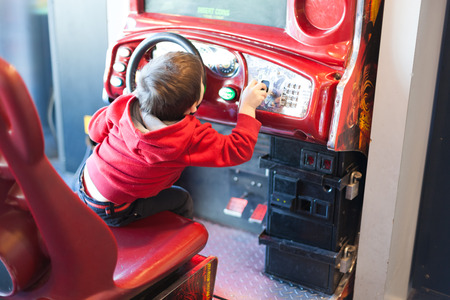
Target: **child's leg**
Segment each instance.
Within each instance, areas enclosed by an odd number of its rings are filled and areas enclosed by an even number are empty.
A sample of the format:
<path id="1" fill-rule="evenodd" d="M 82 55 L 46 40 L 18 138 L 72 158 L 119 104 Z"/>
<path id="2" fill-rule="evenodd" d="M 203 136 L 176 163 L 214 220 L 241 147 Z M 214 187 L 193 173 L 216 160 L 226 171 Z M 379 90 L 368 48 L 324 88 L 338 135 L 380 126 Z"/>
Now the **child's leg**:
<path id="1" fill-rule="evenodd" d="M 153 197 L 147 198 L 137 199 L 135 202 L 134 213 L 138 215 L 137 218 L 144 218 L 162 211 L 171 211 L 175 213 L 190 219 L 194 218 L 193 217 L 193 201 L 188 191 L 180 187 L 176 186 L 172 186 L 172 187 L 162 191 L 157 195 Z"/>
<path id="2" fill-rule="evenodd" d="M 167 210 L 191 219 L 193 218 L 193 201 L 188 191 L 178 186 L 172 186 L 172 187 L 162 191 L 157 195 L 153 197 L 137 199 L 132 203 L 128 203 L 118 206 L 116 206 L 112 203 L 107 204 L 103 202 L 98 202 L 85 193 L 82 176 L 82 172 L 80 172 L 78 179 L 78 195 L 92 210 L 104 220 L 107 225 L 115 227 L 124 226 L 134 221 L 150 216 L 159 212 Z"/>

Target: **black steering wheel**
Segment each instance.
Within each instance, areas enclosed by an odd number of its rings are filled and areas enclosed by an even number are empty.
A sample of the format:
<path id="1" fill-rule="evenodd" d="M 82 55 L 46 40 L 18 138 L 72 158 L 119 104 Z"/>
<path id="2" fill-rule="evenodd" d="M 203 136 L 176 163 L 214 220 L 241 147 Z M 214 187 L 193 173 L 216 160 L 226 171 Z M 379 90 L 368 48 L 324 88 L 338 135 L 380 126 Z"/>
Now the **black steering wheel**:
<path id="1" fill-rule="evenodd" d="M 160 32 L 152 35 L 144 40 L 137 46 L 129 60 L 126 76 L 126 84 L 128 92 L 132 92 L 136 87 L 136 81 L 135 81 L 137 69 L 142 58 L 146 52 L 160 42 L 171 42 L 175 43 L 179 45 L 188 52 L 197 55 L 203 63 L 201 56 L 198 51 L 192 43 L 181 35 L 169 32 Z"/>

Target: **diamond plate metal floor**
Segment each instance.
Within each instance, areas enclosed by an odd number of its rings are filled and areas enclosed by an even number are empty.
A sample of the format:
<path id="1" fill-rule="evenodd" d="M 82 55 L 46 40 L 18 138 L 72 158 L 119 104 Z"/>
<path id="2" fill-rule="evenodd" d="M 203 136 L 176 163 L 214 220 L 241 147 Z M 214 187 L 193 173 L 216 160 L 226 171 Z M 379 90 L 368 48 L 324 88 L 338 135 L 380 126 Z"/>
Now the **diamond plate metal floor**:
<path id="1" fill-rule="evenodd" d="M 336 299 L 336 296 L 323 294 L 281 282 L 276 279 L 270 278 L 263 273 L 264 269 L 265 249 L 265 245 L 258 245 L 258 237 L 254 234 L 216 224 L 203 220 L 197 220 L 204 224 L 209 233 L 209 239 L 207 244 L 200 254 L 216 256 L 219 262 L 218 267 L 214 293 L 217 299 L 242 300 L 283 299 Z"/>

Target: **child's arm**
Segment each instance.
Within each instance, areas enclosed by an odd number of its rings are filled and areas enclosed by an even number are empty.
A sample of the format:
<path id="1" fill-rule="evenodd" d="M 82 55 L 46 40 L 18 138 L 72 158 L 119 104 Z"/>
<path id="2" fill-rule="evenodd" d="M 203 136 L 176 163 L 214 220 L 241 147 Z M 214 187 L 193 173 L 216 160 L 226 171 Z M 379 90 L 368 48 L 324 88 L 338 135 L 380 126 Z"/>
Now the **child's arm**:
<path id="1" fill-rule="evenodd" d="M 193 143 L 190 152 L 190 164 L 198 166 L 220 167 L 231 166 L 243 163 L 251 159 L 261 125 L 259 121 L 255 119 L 255 110 L 265 98 L 267 93 L 265 84 L 252 80 L 246 88 L 243 93 L 236 126 L 230 135 L 223 135 L 218 133 L 207 123 L 199 127 L 193 138 Z"/>
<path id="2" fill-rule="evenodd" d="M 226 167 L 241 164 L 251 159 L 258 136 L 261 124 L 257 119 L 245 114 L 239 114 L 236 126 L 229 135 L 224 135 L 219 133 L 208 123 L 201 124 L 195 131 L 189 151 L 189 160 L 187 163 L 192 166 L 209 167 Z"/>
<path id="3" fill-rule="evenodd" d="M 239 109 L 239 113 L 245 114 L 250 116 L 254 118 L 255 116 L 255 112 L 256 108 L 260 105 L 267 95 L 266 89 L 266 85 L 263 83 L 259 83 L 255 80 L 252 80 L 245 89 L 243 93 L 242 98 Z"/>

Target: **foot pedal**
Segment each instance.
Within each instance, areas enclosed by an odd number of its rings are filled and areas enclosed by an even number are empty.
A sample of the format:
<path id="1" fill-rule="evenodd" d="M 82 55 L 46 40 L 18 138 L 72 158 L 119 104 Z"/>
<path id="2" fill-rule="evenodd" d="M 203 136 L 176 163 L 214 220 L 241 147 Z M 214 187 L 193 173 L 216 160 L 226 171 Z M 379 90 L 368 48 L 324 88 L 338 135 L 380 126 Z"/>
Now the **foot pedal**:
<path id="1" fill-rule="evenodd" d="M 229 202 L 227 206 L 224 210 L 224 213 L 228 215 L 238 217 L 242 217 L 242 214 L 244 210 L 248 203 L 248 200 L 242 198 L 232 197 L 231 197 Z"/>
<path id="2" fill-rule="evenodd" d="M 251 216 L 248 221 L 251 223 L 256 223 L 260 224 L 263 222 L 265 215 L 267 211 L 267 205 L 263 204 L 258 204 L 256 208 L 253 212 Z"/>

